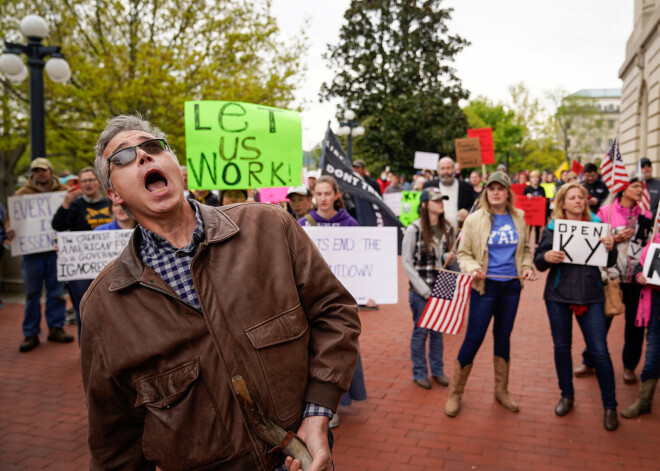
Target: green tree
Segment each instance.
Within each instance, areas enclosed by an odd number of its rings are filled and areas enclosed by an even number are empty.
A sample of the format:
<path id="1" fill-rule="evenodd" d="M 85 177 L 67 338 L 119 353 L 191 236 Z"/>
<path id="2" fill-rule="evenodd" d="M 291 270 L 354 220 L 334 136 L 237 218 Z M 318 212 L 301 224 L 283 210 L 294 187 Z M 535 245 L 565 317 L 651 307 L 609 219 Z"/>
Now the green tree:
<path id="1" fill-rule="evenodd" d="M 470 43 L 458 36 L 449 34 L 447 25 L 452 10 L 440 7 L 441 0 L 353 0 L 344 15 L 346 22 L 341 28 L 339 44 L 330 46 L 325 56 L 337 76 L 329 83 L 322 84 L 321 99 L 337 97 L 342 100 L 341 108 L 354 110 L 366 130 L 364 136 L 356 139 L 354 155 L 379 168 L 389 164 L 394 172 L 411 171 L 415 151 L 428 151 L 449 154 L 454 152 L 454 138 L 464 137 L 467 127 L 467 122 L 458 104 L 460 100 L 469 97 L 450 65 L 456 54 Z"/>
<path id="2" fill-rule="evenodd" d="M 570 164 L 572 160 L 582 161 L 584 157 L 591 154 L 595 140 L 603 135 L 604 129 L 602 116 L 597 111 L 595 99 L 575 94 L 569 95 L 563 90 L 559 89 L 548 93 L 548 97 L 556 104 L 556 112 L 554 116 L 554 120 L 564 153 L 565 160 Z"/>
<path id="3" fill-rule="evenodd" d="M 493 128 L 494 149 L 497 163 L 508 164 L 508 170 L 512 172 L 536 169 L 555 169 L 560 164 L 564 154 L 557 148 L 556 131 L 553 118 L 544 109 L 537 98 L 533 98 L 524 84 L 520 83 L 509 88 L 511 95 L 511 104 L 494 103 L 486 98 L 480 97 L 470 102 L 463 110 L 467 117 L 470 128 L 487 127 Z"/>
<path id="4" fill-rule="evenodd" d="M 187 100 L 234 100 L 284 107 L 289 106 L 304 71 L 301 59 L 305 52 L 304 35 L 286 43 L 281 36 L 267 0 L 50 0 L 28 9 L 25 2 L 9 0 L 2 16 L 2 30 L 18 29 L 18 21 L 29 11 L 42 15 L 52 28 L 46 43 L 61 45 L 74 75 L 69 83 L 61 85 L 46 80 L 46 105 L 47 149 L 57 168 L 78 169 L 94 161 L 93 146 L 107 118 L 119 114 L 138 112 L 165 131 L 171 146 L 183 163 L 185 156 L 183 103 Z M 12 125 L 26 125 L 18 118 L 27 114 L 27 87 L 12 88 L 8 113 Z M 30 159 L 25 156 L 16 170 L 24 172 Z"/>
<path id="5" fill-rule="evenodd" d="M 470 102 L 463 110 L 467 118 L 468 124 L 470 128 L 482 128 L 489 127 L 493 129 L 493 143 L 497 163 L 509 164 L 518 162 L 520 158 L 519 145 L 523 142 L 523 138 L 525 131 L 524 126 L 516 123 L 515 115 L 513 111 L 505 108 L 503 104 L 494 104 L 485 98 L 481 97 Z M 515 170 L 514 167 L 508 170 Z"/>

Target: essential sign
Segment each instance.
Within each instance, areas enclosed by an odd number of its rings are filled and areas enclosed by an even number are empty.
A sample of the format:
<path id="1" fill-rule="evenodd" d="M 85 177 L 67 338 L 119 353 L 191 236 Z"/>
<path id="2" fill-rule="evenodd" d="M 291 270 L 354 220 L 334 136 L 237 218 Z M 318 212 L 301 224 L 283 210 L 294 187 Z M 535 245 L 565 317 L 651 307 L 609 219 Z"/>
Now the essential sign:
<path id="1" fill-rule="evenodd" d="M 302 185 L 302 129 L 299 114 L 293 111 L 246 103 L 218 101 L 190 101 L 185 103 L 185 126 L 188 175 L 188 185 L 190 189 L 239 189 L 294 186 Z"/>
<path id="2" fill-rule="evenodd" d="M 600 239 L 609 236 L 609 224 L 580 221 L 566 220 L 555 220 L 553 239 L 553 250 L 563 251 L 565 255 L 564 263 L 583 265 L 600 266 L 602 267 L 607 265 L 608 252 L 604 245 Z"/>
<path id="3" fill-rule="evenodd" d="M 379 304 L 396 304 L 398 300 L 397 255 L 397 227 L 339 227 L 303 226 L 307 233 L 317 246 L 333 272 L 359 304 L 365 304 L 370 298 Z"/>
<path id="4" fill-rule="evenodd" d="M 15 256 L 54 250 L 55 236 L 56 232 L 52 228 L 51 223 L 55 213 L 62 203 L 66 192 L 47 192 L 28 195 L 12 196 L 8 197 L 9 215 L 12 227 L 16 234 L 11 243 L 11 255 Z"/>
<path id="5" fill-rule="evenodd" d="M 134 230 L 122 230 L 58 232 L 57 273 L 58 281 L 82 280 L 95 278 L 108 263 L 119 256 L 128 243 Z"/>

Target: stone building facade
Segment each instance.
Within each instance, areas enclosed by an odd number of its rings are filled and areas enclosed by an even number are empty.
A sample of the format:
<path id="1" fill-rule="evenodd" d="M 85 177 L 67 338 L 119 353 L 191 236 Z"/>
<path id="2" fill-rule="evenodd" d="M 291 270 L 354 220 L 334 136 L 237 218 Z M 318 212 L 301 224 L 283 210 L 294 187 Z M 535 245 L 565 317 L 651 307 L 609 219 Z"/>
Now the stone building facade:
<path id="1" fill-rule="evenodd" d="M 620 143 L 621 153 L 629 171 L 634 168 L 638 159 L 648 157 L 653 163 L 654 176 L 660 176 L 660 0 L 635 0 L 634 28 L 626 47 L 626 58 L 619 71 L 619 77 L 623 80 L 622 88 L 620 122 Z"/>

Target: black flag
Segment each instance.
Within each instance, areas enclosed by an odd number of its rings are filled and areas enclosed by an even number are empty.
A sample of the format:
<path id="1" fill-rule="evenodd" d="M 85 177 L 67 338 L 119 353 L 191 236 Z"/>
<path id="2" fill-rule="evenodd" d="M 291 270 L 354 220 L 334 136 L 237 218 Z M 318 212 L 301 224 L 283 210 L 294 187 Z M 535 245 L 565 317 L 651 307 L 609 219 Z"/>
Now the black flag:
<path id="1" fill-rule="evenodd" d="M 328 126 L 324 141 L 320 161 L 321 175 L 330 175 L 336 179 L 341 191 L 350 194 L 353 198 L 356 208 L 357 219 L 360 226 L 393 226 L 400 227 L 399 236 L 399 254 L 403 232 L 405 228 L 398 218 L 384 202 L 382 198 L 360 175 L 353 171 L 352 164 L 348 159 L 335 135 Z"/>

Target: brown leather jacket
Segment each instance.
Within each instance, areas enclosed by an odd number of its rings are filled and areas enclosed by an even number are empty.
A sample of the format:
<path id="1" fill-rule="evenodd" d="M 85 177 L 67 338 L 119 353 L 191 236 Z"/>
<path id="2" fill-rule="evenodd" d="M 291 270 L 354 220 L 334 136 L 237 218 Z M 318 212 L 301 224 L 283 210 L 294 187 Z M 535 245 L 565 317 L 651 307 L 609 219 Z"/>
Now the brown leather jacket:
<path id="1" fill-rule="evenodd" d="M 360 329 L 356 303 L 333 274 L 311 240 L 293 218 L 277 206 L 253 203 L 218 208 L 199 205 L 206 235 L 190 268 L 201 306 L 201 312 L 184 303 L 154 271 L 144 265 L 139 255 L 140 233 L 137 229 L 123 254 L 105 268 L 90 287 L 82 301 L 82 374 L 88 409 L 91 470 L 152 470 L 156 464 L 163 470 L 270 470 L 281 461 L 281 455 L 268 455 L 266 446 L 249 433 L 229 383 L 235 374 L 244 377 L 252 395 L 270 418 L 286 429 L 297 430 L 307 401 L 336 410 L 341 394 L 348 389 L 357 359 L 357 339 Z"/>

